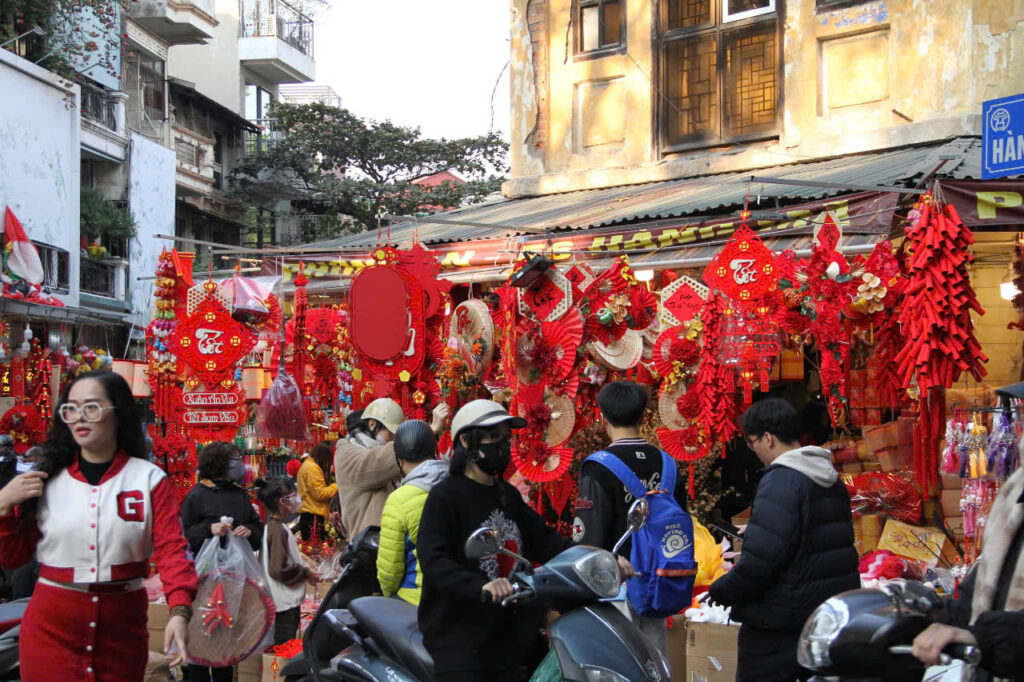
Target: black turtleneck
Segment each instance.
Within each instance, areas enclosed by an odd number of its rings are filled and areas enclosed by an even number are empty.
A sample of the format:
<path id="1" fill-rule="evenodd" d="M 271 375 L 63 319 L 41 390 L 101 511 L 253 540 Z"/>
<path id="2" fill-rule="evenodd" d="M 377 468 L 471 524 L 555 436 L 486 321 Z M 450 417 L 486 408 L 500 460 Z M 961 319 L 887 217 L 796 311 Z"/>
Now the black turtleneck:
<path id="1" fill-rule="evenodd" d="M 89 484 L 94 486 L 98 485 L 112 464 L 114 458 L 101 463 L 93 463 L 88 461 L 79 453 L 78 458 L 79 468 L 83 476 Z"/>

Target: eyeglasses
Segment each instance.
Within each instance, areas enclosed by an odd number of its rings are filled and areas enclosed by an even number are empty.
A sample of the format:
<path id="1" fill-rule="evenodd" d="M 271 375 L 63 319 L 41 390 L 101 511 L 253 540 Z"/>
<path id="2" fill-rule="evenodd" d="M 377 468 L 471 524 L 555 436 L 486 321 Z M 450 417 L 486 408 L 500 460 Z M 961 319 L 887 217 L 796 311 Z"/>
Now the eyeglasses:
<path id="1" fill-rule="evenodd" d="M 64 423 L 73 423 L 83 419 L 87 422 L 95 423 L 101 420 L 105 411 L 115 409 L 113 406 L 104 406 L 95 401 L 91 401 L 82 404 L 80 407 L 71 403 L 66 403 L 60 406 L 59 411 L 59 416 Z"/>
<path id="2" fill-rule="evenodd" d="M 752 448 L 754 443 L 758 441 L 763 438 L 765 434 L 760 434 L 755 436 L 753 435 L 745 435 L 744 438 L 748 447 Z"/>

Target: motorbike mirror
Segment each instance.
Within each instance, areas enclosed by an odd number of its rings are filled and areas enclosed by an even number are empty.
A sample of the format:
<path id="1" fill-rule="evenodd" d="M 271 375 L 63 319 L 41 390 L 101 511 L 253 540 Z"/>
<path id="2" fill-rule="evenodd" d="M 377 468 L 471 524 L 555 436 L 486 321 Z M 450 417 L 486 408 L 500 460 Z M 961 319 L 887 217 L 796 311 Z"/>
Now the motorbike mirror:
<path id="1" fill-rule="evenodd" d="M 479 528 L 470 535 L 465 544 L 465 553 L 468 558 L 479 559 L 499 552 L 500 548 L 497 531 L 489 527 L 486 526 Z"/>
<path id="2" fill-rule="evenodd" d="M 649 516 L 649 504 L 646 498 L 639 498 L 634 501 L 627 513 L 627 528 L 622 537 L 618 540 L 613 548 L 612 553 L 617 554 L 627 539 L 633 534 L 640 530 L 646 523 Z"/>

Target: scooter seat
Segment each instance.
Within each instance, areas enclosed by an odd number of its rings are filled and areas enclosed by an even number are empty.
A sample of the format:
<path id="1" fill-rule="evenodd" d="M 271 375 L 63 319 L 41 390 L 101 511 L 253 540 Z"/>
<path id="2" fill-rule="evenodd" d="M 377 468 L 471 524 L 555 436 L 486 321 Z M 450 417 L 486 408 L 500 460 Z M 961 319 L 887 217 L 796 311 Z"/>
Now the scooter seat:
<path id="1" fill-rule="evenodd" d="M 432 658 L 423 643 L 423 637 L 417 623 L 417 608 L 400 598 L 370 597 L 357 598 L 349 603 L 348 609 L 381 649 L 420 680 L 428 681 L 433 679 L 434 669 Z"/>

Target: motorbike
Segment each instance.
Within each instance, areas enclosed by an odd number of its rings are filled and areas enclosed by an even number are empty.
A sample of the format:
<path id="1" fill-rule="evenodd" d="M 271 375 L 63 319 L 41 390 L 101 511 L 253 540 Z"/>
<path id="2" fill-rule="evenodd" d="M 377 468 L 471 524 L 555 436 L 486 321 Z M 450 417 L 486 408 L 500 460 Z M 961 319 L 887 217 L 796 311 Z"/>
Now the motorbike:
<path id="1" fill-rule="evenodd" d="M 941 598 L 932 590 L 917 582 L 897 580 L 888 583 L 880 589 L 862 589 L 847 591 L 825 601 L 809 617 L 802 631 L 797 650 L 797 658 L 800 665 L 820 674 L 811 678 L 812 682 L 920 682 L 925 672 L 925 665 L 912 655 L 912 643 L 915 637 L 931 624 L 942 607 Z M 980 662 L 981 652 L 972 645 L 954 644 L 945 648 L 940 663 L 947 666 L 956 659 L 974 667 Z"/>
<path id="2" fill-rule="evenodd" d="M 376 566 L 380 530 L 378 526 L 370 526 L 361 531 L 346 547 L 339 558 L 341 572 L 323 599 L 315 615 L 303 635 L 303 650 L 280 668 L 279 674 L 286 682 L 331 681 L 340 679 L 330 668 L 330 658 L 353 643 L 346 635 L 330 627 L 325 620 L 325 614 L 333 610 L 346 608 L 353 599 L 380 592 Z"/>
<path id="3" fill-rule="evenodd" d="M 501 553 L 515 560 L 516 569 L 509 578 L 516 591 L 501 602 L 501 606 L 535 600 L 552 604 L 561 615 L 550 627 L 551 646 L 564 679 L 570 682 L 668 682 L 670 677 L 667 660 L 613 601 L 619 594 L 622 582 L 614 552 L 582 545 L 569 548 L 534 570 L 524 558 L 503 547 L 496 530 L 484 526 L 472 534 L 464 545 L 467 557 L 479 559 Z M 417 624 L 416 608 L 400 600 L 366 596 L 350 603 L 348 610 L 329 610 L 324 616 L 334 630 L 351 638 L 354 643 L 331 661 L 341 680 L 368 682 L 433 682 L 433 663 Z M 647 500 L 639 499 L 629 510 L 627 531 L 616 545 L 615 550 L 646 523 L 648 512 Z"/>
<path id="4" fill-rule="evenodd" d="M 19 669 L 19 641 L 20 625 L 29 601 L 27 598 L 0 604 L 0 680 L 16 680 L 20 678 Z"/>

